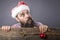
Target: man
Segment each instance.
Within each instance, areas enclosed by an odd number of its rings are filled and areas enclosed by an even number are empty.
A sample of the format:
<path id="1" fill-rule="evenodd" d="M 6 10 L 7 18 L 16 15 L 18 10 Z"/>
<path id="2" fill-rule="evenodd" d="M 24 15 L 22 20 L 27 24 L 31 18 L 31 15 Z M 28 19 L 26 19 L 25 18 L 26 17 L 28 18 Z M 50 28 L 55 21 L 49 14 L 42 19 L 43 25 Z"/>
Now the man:
<path id="1" fill-rule="evenodd" d="M 2 30 L 6 31 L 10 31 L 11 28 L 15 28 L 16 30 L 16 28 L 27 27 L 25 28 L 30 27 L 34 27 L 32 28 L 38 27 L 41 33 L 43 33 L 47 31 L 48 26 L 44 25 L 43 24 L 39 22 L 35 22 L 32 18 L 30 12 L 30 8 L 29 7 L 25 2 L 21 1 L 22 2 L 19 2 L 17 6 L 13 8 L 11 12 L 13 13 L 11 14 L 12 16 L 18 23 L 11 26 L 2 26 Z"/>

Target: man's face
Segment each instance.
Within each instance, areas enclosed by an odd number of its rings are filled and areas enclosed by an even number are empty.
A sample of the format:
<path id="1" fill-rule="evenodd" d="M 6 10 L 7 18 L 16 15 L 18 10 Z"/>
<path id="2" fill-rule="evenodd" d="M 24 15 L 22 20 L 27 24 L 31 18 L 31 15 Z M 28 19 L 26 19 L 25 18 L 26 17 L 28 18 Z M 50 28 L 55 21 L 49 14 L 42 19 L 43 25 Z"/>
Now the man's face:
<path id="1" fill-rule="evenodd" d="M 29 23 L 30 24 L 32 20 L 30 13 L 28 10 L 24 10 L 22 11 L 19 13 L 18 13 L 17 17 L 20 22 L 25 23 Z"/>

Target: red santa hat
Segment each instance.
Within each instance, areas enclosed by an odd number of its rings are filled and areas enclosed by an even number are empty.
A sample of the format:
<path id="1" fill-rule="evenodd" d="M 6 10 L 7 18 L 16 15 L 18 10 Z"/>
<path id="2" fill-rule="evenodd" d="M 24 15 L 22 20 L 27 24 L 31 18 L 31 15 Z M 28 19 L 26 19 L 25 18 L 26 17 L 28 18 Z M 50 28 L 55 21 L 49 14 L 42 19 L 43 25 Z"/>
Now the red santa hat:
<path id="1" fill-rule="evenodd" d="M 18 2 L 18 5 L 12 9 L 12 17 L 15 18 L 18 13 L 24 10 L 28 10 L 30 13 L 30 8 L 29 7 L 25 2 L 21 1 L 22 2 Z"/>

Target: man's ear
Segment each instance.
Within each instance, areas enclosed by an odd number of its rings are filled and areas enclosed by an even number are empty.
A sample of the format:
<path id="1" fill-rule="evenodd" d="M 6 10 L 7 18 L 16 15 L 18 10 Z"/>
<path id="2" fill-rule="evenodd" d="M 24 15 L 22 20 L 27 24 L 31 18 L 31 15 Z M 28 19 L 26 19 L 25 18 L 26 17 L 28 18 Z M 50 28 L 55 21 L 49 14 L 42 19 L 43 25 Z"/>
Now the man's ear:
<path id="1" fill-rule="evenodd" d="M 14 18 L 19 22 L 19 21 L 18 17 Z"/>

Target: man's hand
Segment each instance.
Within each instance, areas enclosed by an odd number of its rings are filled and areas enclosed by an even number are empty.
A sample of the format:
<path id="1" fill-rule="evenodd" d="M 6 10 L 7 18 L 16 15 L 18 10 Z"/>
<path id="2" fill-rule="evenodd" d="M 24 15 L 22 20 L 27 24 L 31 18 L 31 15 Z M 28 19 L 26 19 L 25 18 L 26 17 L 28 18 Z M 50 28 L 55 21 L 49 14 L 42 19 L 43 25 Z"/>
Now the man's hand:
<path id="1" fill-rule="evenodd" d="M 10 31 L 11 27 L 9 26 L 2 26 L 1 30 L 2 28 L 2 30 L 7 32 Z"/>
<path id="2" fill-rule="evenodd" d="M 43 33 L 47 31 L 48 27 L 47 25 L 42 25 L 40 26 L 39 27 L 40 33 Z"/>

